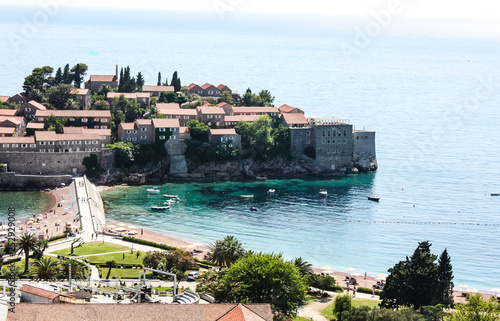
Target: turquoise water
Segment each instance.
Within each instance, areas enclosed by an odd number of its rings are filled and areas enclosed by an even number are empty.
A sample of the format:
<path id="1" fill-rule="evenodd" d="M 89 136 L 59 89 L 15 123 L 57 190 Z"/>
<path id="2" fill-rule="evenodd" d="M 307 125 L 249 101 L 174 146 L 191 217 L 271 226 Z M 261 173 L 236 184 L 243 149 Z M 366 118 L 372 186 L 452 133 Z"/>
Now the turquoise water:
<path id="1" fill-rule="evenodd" d="M 452 259 L 456 284 L 462 283 L 485 290 L 500 286 L 500 245 L 498 241 L 500 218 L 500 199 L 488 195 L 500 191 L 500 79 L 500 42 L 497 34 L 466 32 L 460 21 L 433 26 L 426 21 L 406 24 L 398 19 L 346 61 L 341 44 L 352 44 L 356 28 L 362 28 L 368 19 L 325 17 L 229 15 L 221 22 L 215 14 L 188 13 L 114 12 L 65 9 L 47 25 L 38 28 L 35 36 L 12 45 L 10 36 L 19 34 L 25 17 L 29 20 L 36 10 L 23 10 L 7 14 L 0 26 L 0 38 L 6 45 L 0 47 L 0 95 L 11 95 L 20 91 L 24 78 L 35 67 L 50 65 L 55 67 L 84 62 L 89 66 L 89 74 L 114 74 L 116 63 L 121 67 L 130 65 L 133 75 L 141 70 L 148 84 L 156 84 L 158 70 L 170 78 L 175 69 L 184 83 L 223 83 L 242 93 L 250 86 L 254 91 L 269 89 L 276 98 L 276 106 L 284 103 L 302 108 L 307 115 L 347 117 L 359 129 L 376 130 L 378 169 L 377 173 L 330 180 L 274 180 L 260 183 L 168 184 L 160 186 L 165 193 L 178 194 L 187 200 L 166 213 L 152 215 L 147 208 L 161 201 L 158 196 L 147 196 L 145 187 L 120 188 L 105 193 L 104 198 L 110 200 L 109 216 L 199 241 L 211 242 L 228 234 L 235 234 L 249 249 L 282 252 L 289 258 L 301 256 L 318 267 L 326 265 L 339 269 L 354 267 L 359 272 L 381 273 L 412 253 L 419 241 L 430 240 L 437 255 L 446 247 Z M 318 198 L 319 188 L 327 188 L 331 194 L 325 202 Z M 243 201 L 237 195 L 255 193 L 255 200 Z M 379 203 L 370 202 L 365 198 L 373 193 L 382 198 Z M 276 195 L 268 197 L 266 190 L 276 188 Z M 249 206 L 259 207 L 259 212 L 249 212 Z M 417 224 L 383 222 L 423 222 Z M 11 197 L 0 199 L 2 204 Z"/>
<path id="2" fill-rule="evenodd" d="M 32 214 L 37 214 L 47 210 L 49 206 L 49 197 L 47 193 L 39 192 L 0 192 L 0 221 L 5 223 L 7 219 L 8 207 L 15 207 L 16 220 L 22 220 L 32 216 Z"/>

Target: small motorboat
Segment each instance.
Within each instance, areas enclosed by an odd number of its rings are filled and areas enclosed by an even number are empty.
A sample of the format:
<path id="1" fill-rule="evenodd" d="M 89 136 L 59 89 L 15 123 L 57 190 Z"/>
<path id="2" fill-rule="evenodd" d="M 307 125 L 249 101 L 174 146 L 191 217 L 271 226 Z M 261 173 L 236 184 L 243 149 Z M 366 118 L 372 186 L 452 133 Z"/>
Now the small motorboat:
<path id="1" fill-rule="evenodd" d="M 500 193 L 491 193 L 491 196 L 500 196 Z"/>
<path id="2" fill-rule="evenodd" d="M 160 211 L 166 210 L 170 209 L 170 206 L 151 206 L 150 208 L 151 210 Z"/>
<path id="3" fill-rule="evenodd" d="M 178 195 L 175 195 L 163 194 L 163 197 L 168 198 L 175 201 L 180 201 L 180 197 L 179 199 Z"/>
<path id="4" fill-rule="evenodd" d="M 378 202 L 380 199 L 379 197 L 373 196 L 368 196 L 368 200 L 374 201 Z"/>
<path id="5" fill-rule="evenodd" d="M 249 194 L 247 195 L 240 195 L 240 198 L 245 199 L 253 198 L 254 196 L 253 194 Z"/>
<path id="6" fill-rule="evenodd" d="M 148 188 L 147 191 L 148 193 L 153 194 L 153 193 L 156 194 L 160 193 L 160 190 L 155 188 Z"/>
<path id="7" fill-rule="evenodd" d="M 270 189 L 269 188 L 268 193 L 275 193 L 275 189 Z"/>
<path id="8" fill-rule="evenodd" d="M 327 196 L 328 194 L 327 189 L 320 189 L 319 193 L 321 197 L 322 196 Z"/>
<path id="9" fill-rule="evenodd" d="M 252 207 L 254 206 L 250 207 L 250 211 L 258 211 L 258 208 L 256 207 Z"/>

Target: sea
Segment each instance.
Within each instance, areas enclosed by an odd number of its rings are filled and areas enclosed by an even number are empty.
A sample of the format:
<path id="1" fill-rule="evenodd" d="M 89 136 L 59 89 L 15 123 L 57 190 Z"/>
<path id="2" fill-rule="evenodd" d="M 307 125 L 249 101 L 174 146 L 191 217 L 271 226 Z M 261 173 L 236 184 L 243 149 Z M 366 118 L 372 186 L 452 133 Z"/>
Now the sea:
<path id="1" fill-rule="evenodd" d="M 56 68 L 83 62 L 89 66 L 88 74 L 114 74 L 116 69 L 129 66 L 132 74 L 143 73 L 147 84 L 155 85 L 160 71 L 164 82 L 176 70 L 183 84 L 198 83 L 224 84 L 241 93 L 250 88 L 254 93 L 267 88 L 275 97 L 275 105 L 287 104 L 303 109 L 308 116 L 340 117 L 349 119 L 356 129 L 376 130 L 377 172 L 329 179 L 311 177 L 260 182 L 201 182 L 157 184 L 162 193 L 179 195 L 180 201 L 167 212 L 153 213 L 148 207 L 164 202 L 161 195 L 148 195 L 146 189 L 153 186 L 119 187 L 102 193 L 110 218 L 205 244 L 234 234 L 248 250 L 281 253 L 287 259 L 301 257 L 317 267 L 342 271 L 350 266 L 356 273 L 381 274 L 413 253 L 419 242 L 430 240 L 432 253 L 439 255 L 446 248 L 451 258 L 456 284 L 465 284 L 483 291 L 500 286 L 500 197 L 489 196 L 500 191 L 500 27 L 498 21 L 480 21 L 413 19 L 393 16 L 384 21 L 378 16 L 349 17 L 236 13 L 232 11 L 180 12 L 117 9 L 49 8 L 40 7 L 3 6 L 0 24 L 0 95 L 12 95 L 21 91 L 24 78 L 34 68 L 48 65 Z M 8 206 L 16 202 L 17 215 L 22 219 L 43 208 L 48 200 L 44 194 L 0 192 L 1 218 L 5 221 Z M 326 199 L 319 197 L 320 188 L 326 188 L 329 194 Z M 241 194 L 254 194 L 254 199 L 241 199 Z M 368 201 L 370 195 L 381 197 L 379 202 Z M 252 205 L 260 210 L 250 212 Z"/>

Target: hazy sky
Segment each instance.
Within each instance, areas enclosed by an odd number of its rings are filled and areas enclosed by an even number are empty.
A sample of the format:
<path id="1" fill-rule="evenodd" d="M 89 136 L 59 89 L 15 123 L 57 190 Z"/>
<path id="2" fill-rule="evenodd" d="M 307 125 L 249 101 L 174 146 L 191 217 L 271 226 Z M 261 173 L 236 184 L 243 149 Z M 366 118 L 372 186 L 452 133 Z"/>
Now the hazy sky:
<path id="1" fill-rule="evenodd" d="M 392 6 L 400 11 L 399 16 L 412 17 L 468 19 L 500 19 L 500 2 L 493 0 L 370 0 L 299 0 L 183 0 L 179 1 L 133 0 L 0 0 L 1 4 L 24 4 L 41 5 L 51 3 L 58 3 L 63 5 L 93 7 L 139 8 L 181 10 L 192 10 L 234 12 L 296 13 L 307 14 L 350 15 L 369 15 L 374 11 L 379 12 Z"/>

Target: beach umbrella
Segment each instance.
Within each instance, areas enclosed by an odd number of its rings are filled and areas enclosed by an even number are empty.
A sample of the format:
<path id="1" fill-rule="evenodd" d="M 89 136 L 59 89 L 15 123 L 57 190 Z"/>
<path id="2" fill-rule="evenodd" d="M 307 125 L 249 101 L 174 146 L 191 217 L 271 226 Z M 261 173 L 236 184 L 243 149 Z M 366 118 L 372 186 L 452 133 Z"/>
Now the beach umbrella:
<path id="1" fill-rule="evenodd" d="M 3 235 L 7 235 L 10 233 L 7 231 L 0 231 L 0 236 Z"/>
<path id="2" fill-rule="evenodd" d="M 471 293 L 476 293 L 479 291 L 477 289 L 473 288 L 469 288 L 465 291 Z"/>
<path id="3" fill-rule="evenodd" d="M 123 232 L 128 230 L 126 229 L 121 227 L 119 228 L 114 229 L 114 231 L 119 232 Z"/>
<path id="4" fill-rule="evenodd" d="M 347 268 L 343 270 L 350 272 L 348 273 L 350 273 L 355 270 L 357 269 L 350 267 Z"/>
<path id="5" fill-rule="evenodd" d="M 36 231 L 38 229 L 34 228 L 29 229 L 32 231 Z"/>
<path id="6" fill-rule="evenodd" d="M 131 235 L 135 235 L 139 232 L 135 231 L 129 231 L 128 234 Z"/>
<path id="7" fill-rule="evenodd" d="M 128 228 L 133 229 L 138 228 L 136 226 L 132 225 L 127 225 Z"/>
<path id="8" fill-rule="evenodd" d="M 125 223 L 119 223 L 116 225 L 121 226 L 127 226 L 127 224 Z"/>

